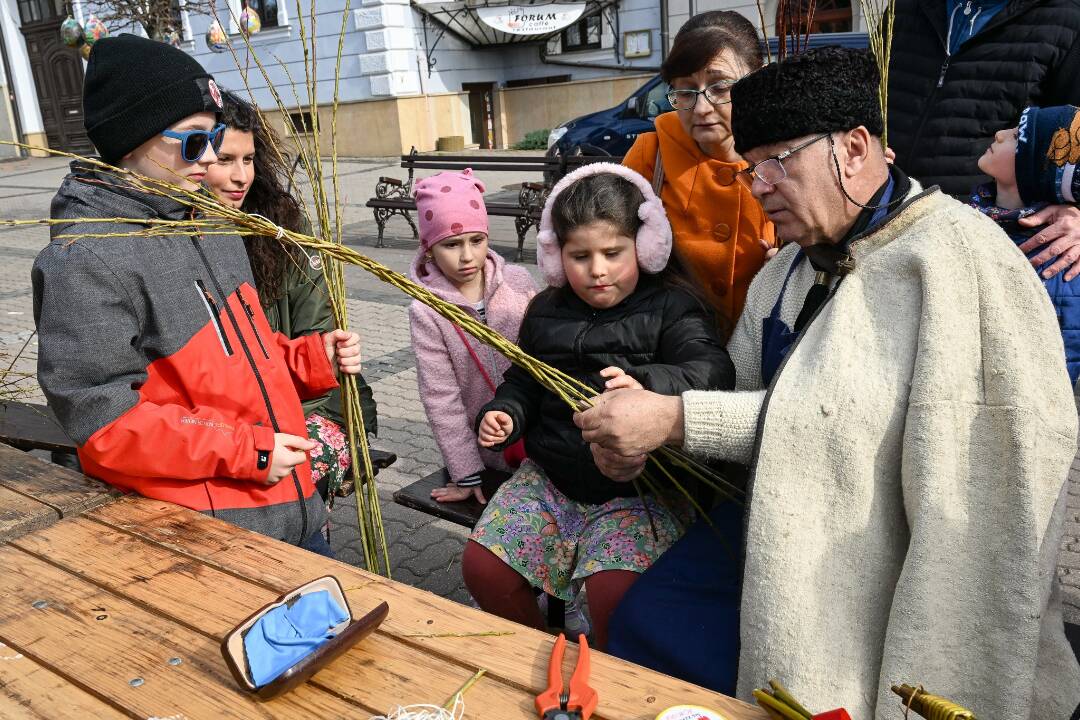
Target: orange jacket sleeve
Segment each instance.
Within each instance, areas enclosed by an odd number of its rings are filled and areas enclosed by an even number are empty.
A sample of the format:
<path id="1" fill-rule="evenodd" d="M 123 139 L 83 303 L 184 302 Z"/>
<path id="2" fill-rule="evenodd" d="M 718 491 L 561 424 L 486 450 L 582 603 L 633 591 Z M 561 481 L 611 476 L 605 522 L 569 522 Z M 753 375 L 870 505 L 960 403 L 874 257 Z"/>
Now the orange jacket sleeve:
<path id="1" fill-rule="evenodd" d="M 221 412 L 209 407 L 187 408 L 177 404 L 155 404 L 141 399 L 133 408 L 96 432 L 79 449 L 79 454 L 101 468 L 132 476 L 198 482 L 215 477 L 226 477 L 240 480 L 261 481 L 269 474 L 269 466 L 257 468 L 259 451 L 272 452 L 275 445 L 273 428 L 267 426 L 238 423 L 225 417 Z"/>
<path id="2" fill-rule="evenodd" d="M 280 333 L 274 333 L 275 341 L 283 352 L 286 365 L 289 370 L 300 399 L 305 400 L 319 397 L 338 386 L 334 368 L 327 357 L 321 333 L 314 333 L 291 339 Z"/>

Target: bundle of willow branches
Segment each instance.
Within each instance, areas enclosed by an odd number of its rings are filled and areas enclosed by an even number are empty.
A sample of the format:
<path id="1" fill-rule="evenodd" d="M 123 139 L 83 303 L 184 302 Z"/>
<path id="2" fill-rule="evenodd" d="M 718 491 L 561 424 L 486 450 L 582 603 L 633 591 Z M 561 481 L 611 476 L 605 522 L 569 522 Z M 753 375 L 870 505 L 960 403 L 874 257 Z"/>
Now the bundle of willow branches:
<path id="1" fill-rule="evenodd" d="M 241 63 L 239 55 L 230 40 L 227 45 L 248 94 L 264 126 L 269 130 L 273 126 L 256 102 L 249 78 L 249 62 L 253 61 L 273 99 L 285 127 L 290 129 L 310 187 L 312 202 L 310 207 L 302 193 L 296 194 L 310 227 L 321 237 L 338 246 L 342 244 L 342 205 L 339 199 L 337 136 L 337 117 L 339 104 L 340 72 L 350 0 L 345 1 L 338 36 L 331 115 L 332 205 L 322 165 L 321 121 L 317 88 L 316 3 L 310 2 L 310 14 L 306 21 L 301 2 L 296 0 L 296 19 L 303 52 L 305 93 L 300 93 L 286 64 L 278 60 L 292 88 L 295 105 L 300 106 L 305 95 L 311 118 L 310 145 L 300 140 L 300 129 L 293 126 L 288 108 L 271 80 L 264 64 L 254 51 L 248 34 L 241 33 L 245 46 L 245 63 Z M 382 574 L 390 577 L 390 563 L 374 471 L 355 377 L 349 376 L 343 380 L 342 411 L 356 485 L 357 519 L 366 568 L 379 573 L 381 559 Z M 328 300 L 338 328 L 349 329 L 343 266 L 339 263 L 325 263 L 320 256 L 313 266 L 321 264 L 328 291 Z M 266 135 L 281 167 L 290 167 L 288 153 L 276 144 L 275 132 L 269 131 Z M 237 22 L 234 9 L 229 5 L 233 23 Z M 289 178 L 290 187 L 296 184 Z"/>
<path id="2" fill-rule="evenodd" d="M 778 39 L 776 61 L 782 61 L 789 55 L 796 55 L 809 47 L 809 37 L 817 7 L 817 0 L 778 0 L 775 16 L 775 35 Z M 759 27 L 768 64 L 774 62 L 771 47 L 768 41 L 770 35 L 763 0 L 755 0 L 759 18 Z"/>
<path id="3" fill-rule="evenodd" d="M 338 176 L 337 125 L 340 71 L 347 20 L 351 0 L 346 0 L 339 29 L 331 117 L 331 179 L 335 213 L 331 215 L 327 181 L 323 173 L 319 105 L 316 91 L 315 10 L 312 2 L 309 28 L 305 22 L 300 0 L 296 0 L 299 33 L 304 52 L 305 88 L 311 119 L 311 147 L 301 143 L 297 146 L 314 198 L 316 219 L 304 207 L 313 228 L 321 228 L 318 236 L 329 240 L 282 231 L 276 226 L 247 226 L 234 214 L 228 218 L 247 234 L 275 237 L 318 252 L 328 261 L 323 266 L 330 292 L 330 302 L 341 328 L 346 318 L 343 262 L 357 265 L 435 310 L 449 321 L 490 346 L 527 371 L 575 410 L 588 406 L 596 391 L 564 373 L 529 356 L 504 337 L 474 319 L 455 305 L 444 301 L 422 286 L 343 245 L 341 236 L 342 224 Z M 659 496 L 656 480 L 664 480 L 689 500 L 701 514 L 705 515 L 694 494 L 681 484 L 677 475 L 692 478 L 724 497 L 740 502 L 744 492 L 686 453 L 670 448 L 663 448 L 650 458 L 650 470 L 640 479 Z M 290 112 L 247 36 L 243 36 L 247 60 L 253 61 L 286 126 L 291 128 Z M 358 444 L 350 433 L 350 448 L 362 447 L 366 478 L 373 478 L 360 411 L 358 392 L 347 393 L 351 407 L 346 415 L 351 424 L 354 418 L 361 430 Z M 376 537 L 373 519 L 379 511 L 374 482 L 370 482 L 368 511 L 364 512 L 358 497 L 358 509 L 362 538 Z M 254 98 L 246 67 L 230 43 L 229 48 L 249 95 Z M 301 95 L 286 65 L 277 60 L 290 83 L 295 101 L 299 106 Z M 378 536 L 385 554 L 385 539 L 379 518 Z M 806 23 L 807 32 L 814 12 L 812 4 Z M 207 218 L 215 217 L 210 208 L 201 208 Z M 287 156 L 279 148 L 275 149 L 281 159 Z"/>
<path id="4" fill-rule="evenodd" d="M 891 686 L 891 690 L 903 699 L 904 707 L 929 720 L 976 720 L 974 713 L 944 698 L 926 693 L 920 685 L 915 687 L 905 684 Z"/>
<path id="5" fill-rule="evenodd" d="M 315 2 L 306 19 L 300 1 L 296 1 L 296 20 L 304 58 L 304 93 L 299 89 L 286 64 L 277 59 L 292 88 L 294 105 L 310 107 L 310 139 L 305 142 L 290 120 L 290 109 L 276 88 L 265 65 L 252 48 L 249 37 L 243 34 L 244 60 L 229 40 L 228 47 L 250 98 L 255 98 L 247 72 L 253 62 L 293 139 L 310 188 L 310 201 L 301 192 L 296 196 L 313 232 L 309 235 L 280 227 L 267 218 L 229 207 L 203 191 L 188 191 L 171 182 L 151 178 L 70 153 L 48 150 L 50 154 L 74 158 L 119 184 L 138 187 L 141 191 L 174 198 L 193 209 L 192 219 L 184 221 L 134 220 L 122 218 L 25 221 L 4 221 L 0 224 L 137 223 L 143 229 L 133 232 L 109 233 L 106 228 L 94 237 L 240 234 L 293 245 L 309 257 L 314 268 L 321 264 L 327 284 L 329 302 L 338 327 L 348 329 L 343 263 L 356 265 L 436 311 L 449 321 L 501 353 L 576 410 L 588 406 L 596 391 L 557 369 L 531 357 L 506 338 L 408 278 L 345 246 L 342 242 L 342 204 L 339 197 L 337 131 L 340 71 L 350 0 L 346 0 L 339 31 L 330 119 L 330 178 L 324 172 L 320 109 L 316 85 L 317 71 Z M 344 378 L 343 409 L 353 468 L 357 478 L 357 512 L 366 568 L 390 576 L 390 565 L 380 505 L 354 376 Z M 692 479 L 739 503 L 744 491 L 681 451 L 663 447 L 650 456 L 650 464 L 640 480 L 651 491 L 660 495 L 658 484 L 673 487 L 705 515 L 694 494 L 679 480 Z M 271 149 L 283 167 L 291 166 L 289 152 L 268 132 Z M 265 125 L 273 128 L 265 112 L 258 110 Z"/>
<path id="6" fill-rule="evenodd" d="M 798 702 L 782 684 L 775 680 L 769 680 L 769 689 L 755 689 L 752 694 L 760 706 L 764 709 L 769 716 L 775 720 L 812 720 L 813 714 Z"/>
<path id="7" fill-rule="evenodd" d="M 456 305 L 440 298 L 422 285 L 339 242 L 328 241 L 279 227 L 265 217 L 249 214 L 226 205 L 207 192 L 185 190 L 170 182 L 149 178 L 128 170 L 114 168 L 99 161 L 51 150 L 55 154 L 76 158 L 97 169 L 98 173 L 115 178 L 118 184 L 135 185 L 143 192 L 171 197 L 193 209 L 192 218 L 187 220 L 158 220 L 111 218 L 94 218 L 31 220 L 0 220 L 1 225 L 97 223 L 102 225 L 129 223 L 141 225 L 141 230 L 111 233 L 107 231 L 56 236 L 71 241 L 84 237 L 144 237 L 204 235 L 234 235 L 267 237 L 294 244 L 305 252 L 319 253 L 327 265 L 349 264 L 357 266 L 431 308 L 452 323 L 502 354 L 575 410 L 590 406 L 597 391 L 558 369 L 530 356 L 515 344 Z M 742 489 L 732 484 L 707 466 L 680 450 L 664 446 L 650 455 L 648 468 L 641 478 L 647 489 L 659 495 L 665 482 L 687 498 L 703 516 L 705 511 L 681 480 L 693 479 L 730 500 L 740 502 L 744 494 Z M 355 417 L 361 416 L 357 407 Z"/>
<path id="8" fill-rule="evenodd" d="M 777 61 L 782 61 L 789 55 L 796 55 L 806 50 L 809 45 L 809 38 L 816 10 L 817 0 L 778 0 L 776 16 L 776 35 L 778 39 L 777 56 Z"/>
<path id="9" fill-rule="evenodd" d="M 868 34 L 870 47 L 874 55 L 880 73 L 879 92 L 879 99 L 884 127 L 882 135 L 882 145 L 887 148 L 887 92 L 895 10 L 895 0 L 859 0 Z"/>

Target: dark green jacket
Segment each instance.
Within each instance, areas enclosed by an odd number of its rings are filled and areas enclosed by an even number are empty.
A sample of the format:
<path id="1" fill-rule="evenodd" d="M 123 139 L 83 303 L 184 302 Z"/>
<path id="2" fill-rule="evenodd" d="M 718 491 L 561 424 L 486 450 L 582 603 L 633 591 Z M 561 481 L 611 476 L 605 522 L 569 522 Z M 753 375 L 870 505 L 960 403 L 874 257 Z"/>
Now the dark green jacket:
<path id="1" fill-rule="evenodd" d="M 329 304 L 327 286 L 322 271 L 312 269 L 306 261 L 298 263 L 290 261 L 284 277 L 284 293 L 277 301 L 263 304 L 263 309 L 272 329 L 292 338 L 317 332 L 323 333 L 336 327 Z M 315 412 L 345 427 L 341 405 L 341 389 L 335 389 L 326 395 L 303 403 L 305 416 Z M 361 375 L 357 380 L 365 429 L 372 434 L 377 433 L 376 405 L 371 389 Z"/>

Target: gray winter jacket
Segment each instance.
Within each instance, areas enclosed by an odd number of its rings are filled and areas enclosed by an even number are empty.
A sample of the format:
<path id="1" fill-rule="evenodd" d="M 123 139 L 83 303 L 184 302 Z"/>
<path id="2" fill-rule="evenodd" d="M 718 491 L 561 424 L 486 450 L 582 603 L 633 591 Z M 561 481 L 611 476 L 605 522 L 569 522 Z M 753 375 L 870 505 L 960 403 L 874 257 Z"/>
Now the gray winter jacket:
<path id="1" fill-rule="evenodd" d="M 238 236 L 100 237 L 145 229 L 139 223 L 88 223 L 77 218 L 183 219 L 189 210 L 177 201 L 119 186 L 117 179 L 74 166 L 53 201 L 52 217 L 73 219 L 72 225 L 54 225 L 51 243 L 37 256 L 32 273 L 35 319 L 39 334 L 38 380 L 66 431 L 77 443 L 84 471 L 120 488 L 202 511 L 297 545 L 325 524 L 325 510 L 312 482 L 309 463 L 300 463 L 288 480 L 266 485 L 276 431 L 307 437 L 300 397 L 319 396 L 337 383 L 318 334 L 292 340 L 271 332 L 261 308 L 242 241 Z"/>

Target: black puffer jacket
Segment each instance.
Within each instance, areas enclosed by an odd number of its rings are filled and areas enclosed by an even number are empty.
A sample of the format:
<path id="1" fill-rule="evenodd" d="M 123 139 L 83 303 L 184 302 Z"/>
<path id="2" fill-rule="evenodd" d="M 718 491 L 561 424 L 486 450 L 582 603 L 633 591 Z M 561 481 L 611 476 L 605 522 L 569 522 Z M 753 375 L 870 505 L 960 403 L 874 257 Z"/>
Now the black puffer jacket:
<path id="1" fill-rule="evenodd" d="M 677 395 L 689 389 L 731 389 L 734 385 L 734 367 L 716 332 L 713 319 L 695 298 L 683 290 L 672 288 L 655 277 L 642 275 L 635 292 L 614 308 L 597 311 L 577 297 L 569 288 L 551 289 L 535 297 L 527 312 L 520 329 L 519 344 L 525 351 L 601 391 L 604 380 L 598 371 L 613 365 L 624 369 L 647 389 L 666 395 Z M 503 410 L 514 419 L 514 432 L 507 444 L 516 441 L 524 431 L 527 456 L 544 468 L 555 486 L 570 499 L 597 505 L 619 496 L 633 496 L 636 492 L 632 483 L 617 483 L 601 475 L 567 405 L 514 365 L 506 373 L 494 399 L 480 411 L 477 422 L 490 410 Z"/>
<path id="2" fill-rule="evenodd" d="M 978 33 L 949 58 L 946 52 L 948 18 L 943 0 L 897 0 L 888 89 L 888 143 L 896 153 L 896 164 L 927 186 L 938 184 L 949 194 L 966 197 L 975 185 L 988 181 L 976 164 L 997 131 L 1016 125 L 1023 107 L 1080 104 L 1080 0 L 1013 0 Z"/>

